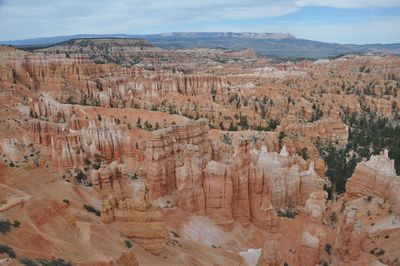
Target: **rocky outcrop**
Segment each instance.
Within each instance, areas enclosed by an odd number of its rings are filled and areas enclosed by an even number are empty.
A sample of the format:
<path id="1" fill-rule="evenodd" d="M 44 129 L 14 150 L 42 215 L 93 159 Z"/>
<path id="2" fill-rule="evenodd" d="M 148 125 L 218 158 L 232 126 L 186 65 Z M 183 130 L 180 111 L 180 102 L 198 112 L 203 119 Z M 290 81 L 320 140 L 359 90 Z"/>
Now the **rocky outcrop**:
<path id="1" fill-rule="evenodd" d="M 73 265 L 82 266 L 139 266 L 139 264 L 133 251 L 129 251 L 131 252 L 124 252 L 117 258 L 113 260 L 109 261 L 95 261 L 77 262 L 73 262 Z"/>
<path id="2" fill-rule="evenodd" d="M 346 125 L 338 117 L 333 119 L 324 119 L 311 123 L 303 124 L 305 123 L 297 123 L 291 120 L 284 121 L 284 123 L 281 128 L 284 129 L 287 135 L 292 135 L 297 137 L 301 136 L 303 141 L 308 140 L 312 143 L 318 140 L 322 140 L 336 143 L 341 146 L 345 146 L 347 144 L 348 136 L 348 129 Z"/>
<path id="3" fill-rule="evenodd" d="M 202 161 L 200 157 L 199 148 L 196 146 L 190 144 L 186 144 L 184 150 L 184 159 L 183 166 L 176 168 L 176 183 L 178 194 L 178 207 L 184 210 L 189 210 L 195 213 L 200 214 L 204 214 L 205 208 L 205 195 L 204 190 L 202 184 Z"/>
<path id="4" fill-rule="evenodd" d="M 265 211 L 269 206 L 272 202 L 272 197 L 271 197 L 273 193 L 272 189 L 275 184 L 270 178 L 272 173 L 270 171 L 273 167 L 272 165 L 271 154 L 268 153 L 266 146 L 263 146 L 259 154 L 257 162 L 255 166 L 255 174 L 254 178 L 250 184 L 250 188 L 251 208 L 252 219 L 254 223 L 259 225 L 264 226 L 267 221 L 265 215 L 267 214 Z"/>
<path id="5" fill-rule="evenodd" d="M 311 192 L 321 190 L 324 182 L 324 180 L 319 177 L 314 170 L 314 165 L 311 161 L 308 171 L 300 171 L 299 167 L 291 157 L 289 156 L 284 146 L 280 154 L 274 153 L 275 152 L 269 153 L 264 145 L 259 154 L 258 161 L 256 165 L 256 177 L 263 186 L 256 185 L 254 188 L 260 190 L 262 186 L 264 190 L 263 190 L 262 194 L 269 195 L 270 203 L 276 208 L 287 206 L 293 206 L 304 203 L 310 194 Z M 263 207 L 268 206 L 268 200 L 263 199 Z"/>
<path id="6" fill-rule="evenodd" d="M 363 226 L 362 222 L 357 220 L 357 216 L 358 210 L 352 207 L 346 207 L 345 212 L 344 220 L 343 224 L 338 231 L 337 242 L 337 246 L 343 261 L 348 262 L 356 261 L 360 255 L 362 251 L 362 243 L 366 236 Z"/>
<path id="7" fill-rule="evenodd" d="M 265 145 L 261 145 L 261 150 L 257 149 L 250 139 L 242 138 L 234 149 L 224 150 L 224 145 L 213 143 L 207 137 L 208 129 L 204 121 L 155 132 L 152 139 L 144 143 L 145 157 L 145 169 L 144 173 L 149 185 L 149 192 L 150 198 L 155 199 L 176 190 L 178 194 L 178 207 L 199 214 L 205 213 L 217 224 L 229 228 L 234 219 L 247 227 L 251 222 L 264 229 L 267 225 L 267 210 L 271 205 L 275 208 L 304 204 L 310 193 L 321 190 L 325 181 L 317 175 L 311 162 L 308 171 L 300 171 L 296 158 L 290 156 L 284 147 L 280 154 L 274 152 L 269 153 Z M 217 160 L 210 161 L 212 157 Z"/>
<path id="8" fill-rule="evenodd" d="M 119 194 L 124 194 L 127 188 L 127 180 L 128 176 L 126 166 L 118 161 L 115 161 L 108 165 L 104 161 L 100 164 L 100 168 L 96 170 L 92 170 L 90 176 L 90 180 L 94 188 L 98 191 L 104 194 L 112 193 Z"/>
<path id="9" fill-rule="evenodd" d="M 32 135 L 26 137 L 25 142 L 29 143 L 34 142 L 49 148 L 48 156 L 50 160 L 60 168 L 66 169 L 83 167 L 85 159 L 93 160 L 98 156 L 107 161 L 119 160 L 123 157 L 132 156 L 134 148 L 132 145 L 131 139 L 123 125 L 118 125 L 114 118 L 103 117 L 100 121 L 90 120 L 84 122 L 78 119 L 76 115 L 71 112 L 70 108 L 64 105 L 56 104 L 52 105 L 50 100 L 45 100 L 37 102 L 34 112 L 34 117 L 49 116 L 51 122 L 44 121 L 40 119 L 32 120 L 31 125 Z"/>
<path id="10" fill-rule="evenodd" d="M 276 213 L 275 209 L 269 206 L 266 212 L 266 217 L 265 228 L 268 233 L 267 238 L 263 247 L 261 255 L 258 261 L 258 266 L 277 266 L 282 264 L 281 254 L 278 246 L 279 244 L 279 220 Z"/>
<path id="11" fill-rule="evenodd" d="M 139 264 L 134 253 L 132 252 L 124 252 L 119 258 L 112 262 L 111 263 L 112 266 L 117 266 L 121 265 L 128 266 L 139 266 Z"/>
<path id="12" fill-rule="evenodd" d="M 118 160 L 123 156 L 129 155 L 133 148 L 132 146 L 131 139 L 124 129 L 124 128 L 118 126 L 114 119 L 109 119 L 103 118 L 100 125 L 96 127 L 96 123 L 94 121 L 90 121 L 88 127 L 81 130 L 82 134 L 82 141 L 83 151 L 89 156 L 87 157 L 93 158 L 97 154 L 101 154 L 102 158 L 109 161 L 112 160 Z"/>
<path id="13" fill-rule="evenodd" d="M 147 98 L 164 97 L 169 93 L 180 93 L 193 96 L 201 95 L 211 99 L 209 91 L 213 88 L 219 91 L 227 87 L 225 79 L 217 75 L 203 74 L 194 74 L 188 75 L 167 73 L 162 71 L 152 72 L 135 67 L 123 68 L 113 64 L 96 64 L 88 59 L 88 55 L 64 52 L 62 48 L 55 53 L 27 53 L 13 50 L 5 51 L 0 50 L 2 59 L 0 70 L 2 74 L 2 80 L 13 83 L 17 80 L 32 89 L 49 92 L 63 103 L 90 105 L 109 107 L 133 107 L 134 98 L 141 97 Z M 155 51 L 155 55 L 160 54 L 167 57 L 182 57 L 177 53 L 166 51 Z M 151 56 L 154 60 L 154 55 L 141 52 L 140 48 L 134 47 L 135 53 L 139 54 L 139 58 L 131 59 L 141 61 L 140 57 Z M 116 61 L 121 60 L 119 48 L 111 49 Z M 149 62 L 150 68 L 155 68 L 150 65 L 161 65 L 163 63 Z M 185 55 L 186 59 L 191 59 L 190 55 Z M 133 47 L 125 46 L 129 50 Z M 105 48 L 100 48 L 102 53 Z M 105 57 L 110 58 L 109 53 Z M 172 68 L 177 69 L 178 65 Z M 126 64 L 131 65 L 131 61 Z"/>
<path id="14" fill-rule="evenodd" d="M 230 228 L 233 222 L 232 213 L 232 203 L 233 187 L 232 180 L 228 174 L 226 166 L 214 161 L 210 161 L 207 165 L 205 172 L 204 187 L 205 199 L 206 213 L 215 223 L 215 224 Z"/>
<path id="15" fill-rule="evenodd" d="M 255 172 L 251 150 L 253 149 L 251 143 L 248 139 L 242 139 L 236 148 L 232 157 L 232 161 L 227 165 L 230 177 L 232 181 L 233 188 L 232 203 L 232 214 L 235 220 L 239 221 L 243 226 L 247 226 L 250 224 L 251 216 L 251 206 L 250 204 L 251 200 L 250 196 L 252 187 L 250 182 L 254 180 Z M 256 215 L 252 216 L 256 218 Z"/>
<path id="16" fill-rule="evenodd" d="M 306 201 L 314 191 L 315 192 L 321 191 L 326 183 L 326 181 L 319 176 L 316 172 L 314 168 L 314 162 L 310 162 L 309 167 L 307 171 L 303 171 L 299 174 L 300 176 L 300 201 L 302 202 L 306 202 Z"/>
<path id="17" fill-rule="evenodd" d="M 160 130 L 155 132 L 152 139 L 145 142 L 143 149 L 145 154 L 146 166 L 145 164 L 146 171 L 145 172 L 148 183 L 150 194 L 150 198 L 155 199 L 167 193 L 176 189 L 177 181 L 176 168 L 184 166 L 184 168 L 179 169 L 179 175 L 184 174 L 183 171 L 189 167 L 192 162 L 186 161 L 187 165 L 183 166 L 184 160 L 184 151 L 187 143 L 198 147 L 198 157 L 200 161 L 193 162 L 202 168 L 211 160 L 212 152 L 210 141 L 207 136 L 208 134 L 208 126 L 204 120 L 199 122 L 190 124 L 183 126 L 176 126 L 170 129 Z M 183 177 L 179 176 L 180 180 Z"/>
<path id="18" fill-rule="evenodd" d="M 326 233 L 321 223 L 322 219 L 324 213 L 326 208 L 325 203 L 327 196 L 326 192 L 322 191 L 311 193 L 310 198 L 306 202 L 305 206 L 305 210 L 308 215 L 308 221 L 302 233 L 300 244 L 300 252 L 298 256 L 299 261 L 299 265 L 310 266 L 316 265 L 318 261 L 321 252 L 323 252 L 323 249 L 326 242 Z"/>
<path id="19" fill-rule="evenodd" d="M 396 175 L 394 164 L 394 160 L 389 159 L 387 149 L 378 155 L 372 155 L 369 161 L 359 163 L 356 168 L 352 176 L 348 181 L 346 185 L 346 195 L 350 198 L 354 198 L 368 196 L 376 196 L 389 201 L 393 206 L 393 210 L 398 214 L 400 214 L 400 202 L 399 193 L 400 189 L 399 184 L 400 177 Z"/>
<path id="20" fill-rule="evenodd" d="M 154 254 L 160 254 L 164 249 L 166 244 L 167 230 L 164 221 L 163 215 L 158 206 L 147 199 L 147 189 L 143 180 L 135 180 L 133 187 L 134 187 L 133 198 L 121 197 L 110 195 L 103 203 L 101 214 L 101 221 L 104 223 L 114 223 L 117 227 L 120 233 L 125 237 L 131 238 L 150 252 Z"/>
<path id="21" fill-rule="evenodd" d="M 277 266 L 281 265 L 281 258 L 280 251 L 278 246 L 276 234 L 269 234 L 262 249 L 262 252 L 257 265 L 260 266 Z"/>
<path id="22" fill-rule="evenodd" d="M 36 104 L 34 116 L 49 116 L 55 123 L 45 122 L 40 119 L 34 120 L 32 126 L 34 141 L 51 148 L 50 158 L 62 168 L 83 168 L 87 159 L 93 160 L 100 156 L 107 163 L 114 161 L 130 162 L 125 165 L 135 173 L 146 178 L 149 192 L 149 198 L 153 200 L 177 190 L 179 208 L 198 214 L 208 214 L 215 223 L 229 228 L 234 219 L 247 227 L 251 222 L 262 228 L 267 227 L 266 210 L 271 206 L 278 208 L 303 204 L 311 192 L 322 189 L 324 181 L 315 173 L 312 161 L 307 171 L 301 171 L 298 158 L 291 156 L 284 146 L 280 153 L 268 152 L 266 147 L 271 144 L 268 139 L 255 145 L 252 138 L 241 138 L 236 146 L 230 146 L 214 140 L 209 137 L 208 121 L 204 119 L 173 127 L 152 132 L 150 139 L 138 143 L 134 149 L 128 129 L 113 118 L 101 117 L 101 119 L 79 119 L 75 113 L 64 105 L 57 104 L 49 98 L 43 97 Z M 104 195 L 108 193 L 120 193 L 126 185 L 126 173 L 114 172 L 104 163 L 99 170 L 93 170 L 90 177 L 94 188 Z M 135 151 L 140 151 L 143 156 L 134 156 Z"/>

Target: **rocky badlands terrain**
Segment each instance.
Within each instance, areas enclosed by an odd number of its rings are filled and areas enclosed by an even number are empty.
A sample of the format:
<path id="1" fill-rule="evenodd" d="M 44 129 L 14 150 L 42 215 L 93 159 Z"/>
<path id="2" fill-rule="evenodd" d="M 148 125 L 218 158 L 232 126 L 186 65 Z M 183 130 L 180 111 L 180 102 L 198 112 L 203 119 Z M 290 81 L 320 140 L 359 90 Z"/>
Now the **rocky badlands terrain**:
<path id="1" fill-rule="evenodd" d="M 400 196 L 399 157 L 400 57 L 388 54 L 351 54 L 334 59 L 313 61 L 275 61 L 258 55 L 252 50 L 184 49 L 166 50 L 158 48 L 143 40 L 87 39 L 71 41 L 29 52 L 3 45 L 0 50 L 0 265 L 303 265 L 400 265 Z"/>

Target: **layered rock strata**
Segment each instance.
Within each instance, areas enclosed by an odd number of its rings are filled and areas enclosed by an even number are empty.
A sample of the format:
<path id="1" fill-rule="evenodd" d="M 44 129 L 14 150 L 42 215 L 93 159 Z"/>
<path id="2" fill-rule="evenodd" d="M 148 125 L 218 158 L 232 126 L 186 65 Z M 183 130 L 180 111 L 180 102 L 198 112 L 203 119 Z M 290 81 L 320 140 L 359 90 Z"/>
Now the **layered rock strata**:
<path id="1" fill-rule="evenodd" d="M 346 185 L 346 194 L 349 198 L 353 199 L 358 197 L 375 196 L 379 197 L 384 200 L 388 200 L 393 206 L 393 211 L 398 214 L 400 214 L 400 198 L 399 194 L 400 188 L 400 177 L 396 175 L 394 164 L 394 160 L 391 160 L 388 156 L 388 151 L 385 150 L 378 155 L 372 155 L 370 160 L 358 164 L 352 176 L 348 181 Z"/>
<path id="2" fill-rule="evenodd" d="M 263 246 L 261 254 L 258 261 L 258 266 L 277 266 L 282 264 L 282 260 L 281 253 L 279 249 L 279 218 L 277 217 L 275 209 L 269 206 L 266 213 L 266 224 L 265 228 L 268 233 L 267 238 Z"/>
<path id="3" fill-rule="evenodd" d="M 103 203 L 101 214 L 101 221 L 104 223 L 114 223 L 118 229 L 118 230 L 124 237 L 131 238 L 151 253 L 155 254 L 159 254 L 165 249 L 167 234 L 167 230 L 164 221 L 163 215 L 157 204 L 153 203 L 147 199 L 147 189 L 143 180 L 138 180 L 134 182 L 134 190 L 132 198 L 110 195 Z"/>
<path id="4" fill-rule="evenodd" d="M 310 194 L 310 198 L 306 201 L 305 208 L 308 215 L 308 221 L 302 233 L 300 243 L 300 252 L 298 257 L 299 261 L 299 265 L 310 266 L 317 265 L 320 255 L 323 251 L 326 240 L 326 233 L 321 223 L 324 213 L 326 209 L 325 203 L 327 198 L 327 192 L 321 191 L 319 192 L 314 192 Z"/>
<path id="5" fill-rule="evenodd" d="M 127 189 L 128 184 L 127 183 L 128 175 L 127 170 L 125 165 L 116 161 L 115 161 L 108 165 L 104 161 L 100 164 L 100 168 L 92 171 L 90 175 L 90 180 L 94 188 L 98 191 L 104 194 L 113 193 L 119 194 L 123 194 Z"/>
<path id="6" fill-rule="evenodd" d="M 294 157 L 289 156 L 284 148 L 281 153 L 269 153 L 265 145 L 262 145 L 260 150 L 248 139 L 241 139 L 234 151 L 229 151 L 221 158 L 218 154 L 223 145 L 215 145 L 208 140 L 206 124 L 201 122 L 185 127 L 176 127 L 167 135 L 164 131 L 158 132 L 155 138 L 145 143 L 146 167 L 144 174 L 149 184 L 150 198 L 155 199 L 176 190 L 178 194 L 178 207 L 200 214 L 205 213 L 213 219 L 216 224 L 225 226 L 229 228 L 234 219 L 247 227 L 251 222 L 262 228 L 266 227 L 266 210 L 271 206 L 278 208 L 303 204 L 311 192 L 321 190 L 325 181 L 316 174 L 312 161 L 307 171 L 301 171 Z"/>

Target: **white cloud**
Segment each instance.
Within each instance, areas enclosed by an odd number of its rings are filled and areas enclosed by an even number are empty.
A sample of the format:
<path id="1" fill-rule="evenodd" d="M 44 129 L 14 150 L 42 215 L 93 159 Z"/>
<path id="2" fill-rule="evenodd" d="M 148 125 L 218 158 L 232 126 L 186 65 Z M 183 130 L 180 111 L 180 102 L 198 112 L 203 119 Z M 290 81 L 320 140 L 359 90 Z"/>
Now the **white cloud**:
<path id="1" fill-rule="evenodd" d="M 166 24 L 173 32 L 175 28 L 182 29 L 182 25 L 222 20 L 228 19 L 238 21 L 244 20 L 268 18 L 286 15 L 297 11 L 306 6 L 345 8 L 400 7 L 400 0 L 378 0 L 374 1 L 364 0 L 250 0 L 149 0 L 59 0 L 0 0 L 0 39 L 4 40 L 25 38 L 83 33 L 144 33 L 164 31 Z M 276 25 L 273 27 L 269 26 L 263 27 L 259 31 L 266 32 L 270 29 L 289 29 L 284 32 L 291 31 L 289 26 Z M 291 33 L 301 32 L 301 26 Z M 252 31 L 251 26 L 244 31 Z M 187 32 L 193 28 L 187 28 Z"/>
<path id="2" fill-rule="evenodd" d="M 331 7 L 336 8 L 359 8 L 380 7 L 396 7 L 400 6 L 400 1 L 398 0 L 382 0 L 378 1 L 354 0 L 321 0 L 298 0 L 293 2 L 297 5 L 301 7 L 308 6 Z"/>

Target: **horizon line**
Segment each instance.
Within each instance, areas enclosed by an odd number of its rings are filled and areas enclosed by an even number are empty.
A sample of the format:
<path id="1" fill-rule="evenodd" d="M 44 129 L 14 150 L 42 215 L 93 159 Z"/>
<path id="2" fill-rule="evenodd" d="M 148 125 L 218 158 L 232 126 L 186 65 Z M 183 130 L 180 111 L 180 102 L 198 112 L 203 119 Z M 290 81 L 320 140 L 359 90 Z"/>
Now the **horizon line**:
<path id="1" fill-rule="evenodd" d="M 371 43 L 364 43 L 360 44 L 350 43 L 330 42 L 311 39 L 302 38 L 288 32 L 268 32 L 246 31 L 173 31 L 171 32 L 147 33 L 78 33 L 70 35 L 59 35 L 45 36 L 25 38 L 9 40 L 0 40 L 3 45 L 8 42 L 26 41 L 38 39 L 56 38 L 63 37 L 71 37 L 83 35 L 89 35 L 106 36 L 103 38 L 107 38 L 107 36 L 119 35 L 132 36 L 138 36 L 161 35 L 173 34 L 190 33 L 197 34 L 202 33 L 232 33 L 245 34 L 243 33 L 264 34 L 286 34 L 291 36 L 291 38 L 302 40 L 307 40 L 319 42 L 324 43 L 338 44 L 347 45 L 383 45 L 400 44 L 400 40 L 399 42 L 384 43 L 383 42 Z M 84 37 L 76 39 L 84 39 Z M 85 38 L 90 38 L 89 36 Z M 284 37 L 280 39 L 285 39 Z M 130 37 L 127 37 L 128 40 Z"/>

